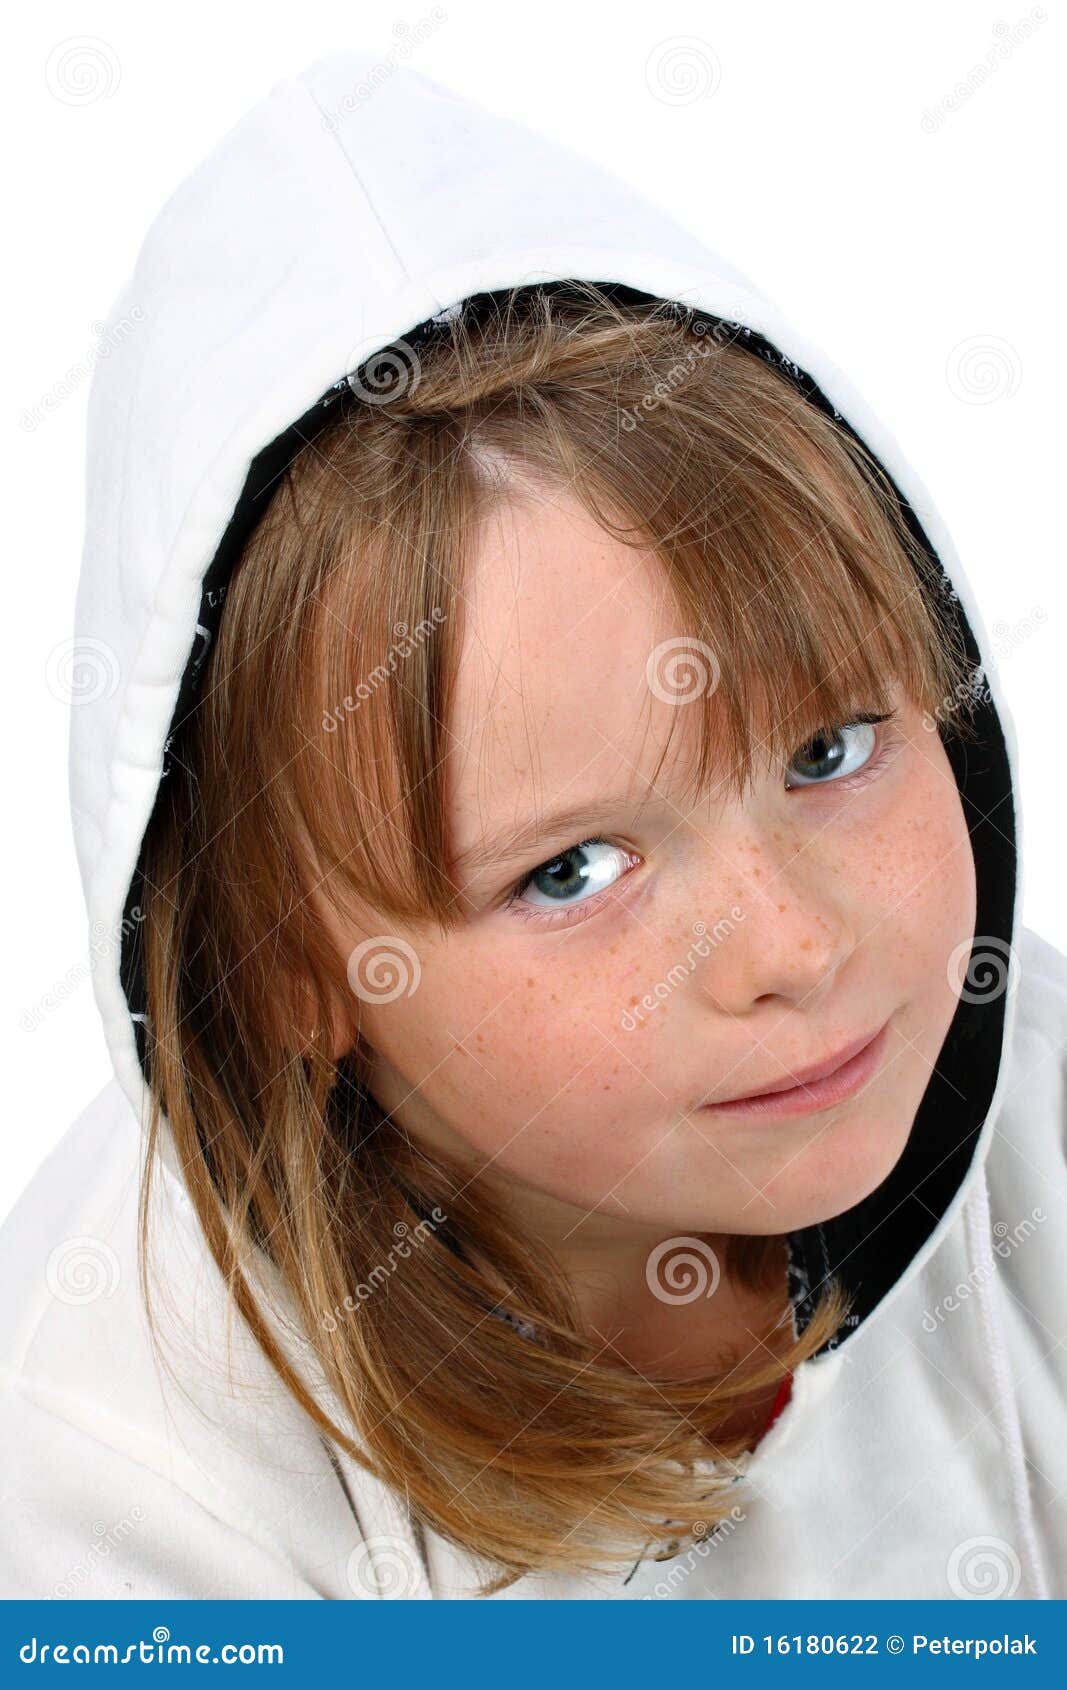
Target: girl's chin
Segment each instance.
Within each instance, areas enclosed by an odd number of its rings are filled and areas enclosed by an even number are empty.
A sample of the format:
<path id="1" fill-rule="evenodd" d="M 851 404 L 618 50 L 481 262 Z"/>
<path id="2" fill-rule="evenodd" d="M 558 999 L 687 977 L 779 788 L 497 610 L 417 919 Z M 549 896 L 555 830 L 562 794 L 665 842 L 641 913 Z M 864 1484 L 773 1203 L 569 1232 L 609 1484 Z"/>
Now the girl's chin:
<path id="1" fill-rule="evenodd" d="M 666 1227 L 676 1232 L 761 1235 L 783 1234 L 842 1214 L 871 1194 L 889 1175 L 905 1149 L 915 1112 L 901 1105 L 894 1109 L 842 1111 L 766 1122 L 758 1130 L 746 1123 L 728 1147 L 689 1157 L 688 1165 L 672 1167 L 669 1185 L 640 1189 L 633 1183 L 611 1181 L 631 1220 Z M 731 1197 L 726 1208 L 723 1173 L 730 1174 Z"/>
<path id="2" fill-rule="evenodd" d="M 906 1146 L 910 1125 L 867 1115 L 857 1121 L 851 1132 L 829 1130 L 803 1144 L 793 1146 L 789 1156 L 768 1178 L 755 1182 L 763 1195 L 742 1210 L 737 1231 L 792 1231 L 842 1214 L 868 1197 L 891 1174 Z M 746 1216 L 754 1217 L 762 1210 L 758 1224 L 747 1221 Z"/>

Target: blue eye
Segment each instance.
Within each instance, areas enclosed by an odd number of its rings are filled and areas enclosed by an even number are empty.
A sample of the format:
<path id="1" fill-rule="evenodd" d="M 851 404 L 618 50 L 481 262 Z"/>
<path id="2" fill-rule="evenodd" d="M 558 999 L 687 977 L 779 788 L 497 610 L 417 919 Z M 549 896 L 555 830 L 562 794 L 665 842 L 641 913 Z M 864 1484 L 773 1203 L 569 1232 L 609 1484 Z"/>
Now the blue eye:
<path id="1" fill-rule="evenodd" d="M 569 847 L 557 856 L 534 869 L 515 886 L 509 902 L 525 905 L 523 914 L 546 910 L 568 908 L 587 902 L 614 883 L 631 864 L 639 860 L 630 853 L 596 836 Z"/>
<path id="2" fill-rule="evenodd" d="M 889 720 L 888 716 L 868 715 L 819 733 L 806 743 L 795 755 L 788 766 L 793 778 L 786 781 L 787 787 L 830 784 L 864 770 L 870 774 L 879 762 L 873 765 L 869 763 L 878 741 L 877 724 Z"/>

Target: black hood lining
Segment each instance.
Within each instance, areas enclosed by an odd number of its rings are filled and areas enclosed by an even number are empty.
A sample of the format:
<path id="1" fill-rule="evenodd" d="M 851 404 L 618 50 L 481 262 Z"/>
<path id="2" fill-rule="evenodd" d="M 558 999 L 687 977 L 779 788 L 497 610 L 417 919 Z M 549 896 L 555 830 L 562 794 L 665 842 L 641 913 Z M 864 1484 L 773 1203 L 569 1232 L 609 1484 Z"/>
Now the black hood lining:
<path id="1" fill-rule="evenodd" d="M 1011 948 L 1018 849 L 1010 763 L 1002 727 L 987 687 L 976 690 L 972 720 L 976 737 L 965 743 L 942 729 L 942 739 L 960 792 L 975 861 L 977 890 L 976 939 L 967 972 L 968 992 L 960 1000 L 904 1150 L 894 1169 L 872 1193 L 844 1213 L 789 1233 L 789 1290 L 798 1334 L 805 1329 L 828 1276 L 837 1275 L 852 1298 L 852 1312 L 823 1349 L 833 1349 L 860 1326 L 904 1272 L 941 1219 L 966 1178 L 995 1089 L 1000 1066 L 1007 993 L 984 994 L 971 973 L 983 948 Z M 346 406 L 359 402 L 346 374 L 252 460 L 243 489 L 204 577 L 199 619 L 162 755 L 158 804 L 196 707 L 207 655 L 218 630 L 231 575 L 287 467 Z M 754 330 L 683 305 L 684 314 L 773 365 L 811 403 L 872 451 L 806 372 Z M 139 1061 L 147 1079 L 145 1026 L 146 998 L 137 909 L 144 889 L 140 855 L 125 904 L 119 976 L 134 1025 Z M 916 515 L 886 470 L 909 531 L 937 570 L 944 599 L 942 614 L 956 627 L 973 671 L 981 670 L 982 656 L 957 594 Z M 653 304 L 657 297 L 612 281 L 596 285 L 623 304 Z M 496 309 L 508 289 L 471 295 L 462 303 L 468 315 Z M 428 319 L 402 338 L 413 349 L 434 333 L 445 312 Z M 540 292 L 566 293 L 568 282 L 538 283 Z"/>

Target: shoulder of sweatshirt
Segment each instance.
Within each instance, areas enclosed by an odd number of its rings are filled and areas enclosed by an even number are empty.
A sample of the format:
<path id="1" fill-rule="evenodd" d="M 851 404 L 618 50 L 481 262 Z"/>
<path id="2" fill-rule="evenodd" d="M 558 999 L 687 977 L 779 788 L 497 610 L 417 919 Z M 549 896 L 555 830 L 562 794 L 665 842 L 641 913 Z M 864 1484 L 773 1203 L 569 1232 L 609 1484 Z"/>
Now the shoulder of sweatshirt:
<path id="1" fill-rule="evenodd" d="M 989 1202 L 985 1268 L 989 1286 L 984 1351 L 1003 1376 L 1025 1463 L 1025 1490 L 1040 1558 L 1058 1578 L 1067 1562 L 1067 1537 L 1063 1498 L 1067 1475 L 1063 1436 L 1067 1428 L 1067 1330 L 1062 1289 L 1067 1283 L 1067 957 L 1033 932 L 1023 928 L 1014 950 L 1018 967 L 1015 1029 L 1002 1073 L 1003 1093 L 990 1138 L 985 1171 Z M 959 1285 L 944 1285 L 958 1304 L 975 1294 L 981 1264 Z"/>
<path id="2" fill-rule="evenodd" d="M 1003 1161 L 1003 1147 L 1011 1146 L 1019 1163 L 1031 1156 L 1050 1174 L 1064 1169 L 1067 1146 L 1067 957 L 1033 930 L 1021 927 L 1012 956 L 1004 967 L 1001 948 L 990 949 L 988 977 L 993 983 L 1002 977 L 1007 990 L 1017 994 L 1014 1030 L 1004 1056 L 1001 1093 L 989 1158 Z M 975 965 L 975 978 L 981 981 L 981 965 Z"/>
<path id="3" fill-rule="evenodd" d="M 154 1311 L 163 1339 L 163 1361 L 152 1347 L 137 1269 L 137 1206 L 142 1150 L 140 1126 L 117 1080 L 112 1080 L 90 1103 L 41 1165 L 0 1230 L 0 1498 L 0 1584 L 3 1596 L 349 1598 L 374 1593 L 353 1576 L 364 1537 L 352 1492 L 314 1424 L 287 1393 L 236 1314 L 227 1353 L 225 1288 L 180 1181 L 158 1164 L 149 1226 Z"/>
<path id="4" fill-rule="evenodd" d="M 1036 1370 L 1056 1377 L 1067 1398 L 1067 1331 L 1063 1323 L 1061 1286 L 1067 1282 L 1067 956 L 1025 926 L 1014 948 L 1015 973 L 1007 988 L 1018 993 L 1014 1030 L 1001 1075 L 1001 1095 L 991 1134 L 986 1164 L 993 1249 L 998 1280 L 1011 1300 L 1007 1323 L 1017 1347 L 1016 1364 L 1036 1388 Z"/>
<path id="5" fill-rule="evenodd" d="M 1035 1271 L 1043 1272 L 1051 1266 L 1048 1252 L 1060 1253 L 1067 1270 L 1067 956 L 1033 931 L 1022 926 L 1009 959 L 999 945 L 988 949 L 988 969 L 977 962 L 973 972 L 979 990 L 1007 990 L 1016 996 L 1013 1031 L 1005 1049 L 984 1169 L 999 1277 L 1008 1286 L 1022 1285 Z M 1039 1309 L 1047 1306 L 1055 1280 L 1050 1277 L 1043 1289 L 1033 1286 Z M 1018 1247 L 1039 1232 L 1042 1243 Z M 1062 1363 L 1067 1370 L 1067 1350 Z"/>

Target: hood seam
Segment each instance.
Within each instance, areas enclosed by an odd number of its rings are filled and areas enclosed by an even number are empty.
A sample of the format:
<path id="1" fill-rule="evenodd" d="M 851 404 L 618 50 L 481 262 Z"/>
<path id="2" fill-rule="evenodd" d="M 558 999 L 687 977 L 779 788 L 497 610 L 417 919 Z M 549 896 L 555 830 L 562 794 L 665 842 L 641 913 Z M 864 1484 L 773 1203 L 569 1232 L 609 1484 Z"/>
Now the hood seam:
<path id="1" fill-rule="evenodd" d="M 368 189 L 352 159 L 342 143 L 336 129 L 326 123 L 327 115 L 312 89 L 303 83 L 303 90 L 322 121 L 322 126 L 327 127 L 331 138 L 336 146 L 347 169 L 378 232 L 381 241 L 391 255 L 405 284 L 411 284 L 412 277 L 391 237 Z"/>

